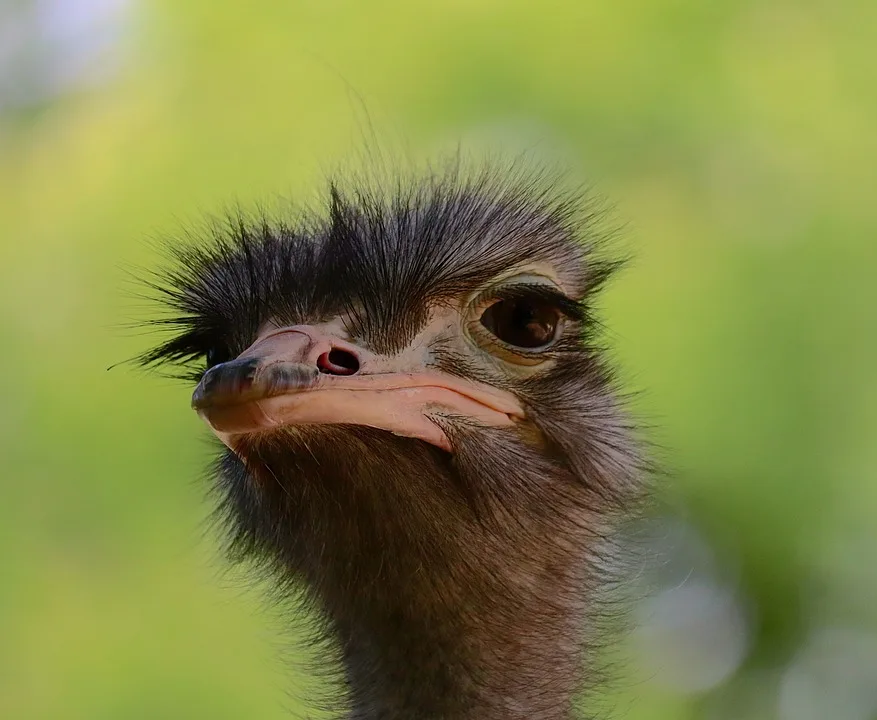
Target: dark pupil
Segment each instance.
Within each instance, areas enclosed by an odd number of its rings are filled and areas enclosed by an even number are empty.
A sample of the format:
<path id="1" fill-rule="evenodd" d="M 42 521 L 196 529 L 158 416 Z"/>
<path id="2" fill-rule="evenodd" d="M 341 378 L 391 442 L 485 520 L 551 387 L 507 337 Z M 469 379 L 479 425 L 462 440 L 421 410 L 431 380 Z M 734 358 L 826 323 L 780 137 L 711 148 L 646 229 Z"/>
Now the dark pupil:
<path id="1" fill-rule="evenodd" d="M 559 317 L 557 309 L 549 305 L 537 301 L 508 299 L 499 301 L 486 309 L 481 318 L 481 324 L 502 341 L 514 346 L 524 348 L 537 348 L 545 345 L 554 339 Z"/>

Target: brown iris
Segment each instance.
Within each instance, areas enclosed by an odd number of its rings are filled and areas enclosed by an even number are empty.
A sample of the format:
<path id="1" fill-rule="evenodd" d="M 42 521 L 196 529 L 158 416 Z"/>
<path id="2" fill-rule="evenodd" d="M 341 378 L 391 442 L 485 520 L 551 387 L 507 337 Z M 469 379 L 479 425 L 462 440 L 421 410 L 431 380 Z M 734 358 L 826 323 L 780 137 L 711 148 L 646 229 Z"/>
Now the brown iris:
<path id="1" fill-rule="evenodd" d="M 481 324 L 496 337 L 503 342 L 514 347 L 525 349 L 537 349 L 549 344 L 555 339 L 561 316 L 560 311 L 550 303 L 537 298 L 511 298 L 498 301 L 488 307 L 483 313 L 480 319 Z"/>

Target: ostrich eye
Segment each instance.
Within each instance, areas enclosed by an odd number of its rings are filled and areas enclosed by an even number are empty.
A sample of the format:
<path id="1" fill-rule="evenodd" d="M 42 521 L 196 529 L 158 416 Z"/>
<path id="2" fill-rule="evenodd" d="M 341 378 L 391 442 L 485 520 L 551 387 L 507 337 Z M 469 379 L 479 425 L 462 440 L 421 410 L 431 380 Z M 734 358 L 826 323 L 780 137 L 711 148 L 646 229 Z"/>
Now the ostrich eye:
<path id="1" fill-rule="evenodd" d="M 501 300 L 491 305 L 485 310 L 480 319 L 481 324 L 501 341 L 517 348 L 530 349 L 541 348 L 549 344 L 555 339 L 562 314 L 555 306 L 539 298 L 510 298 Z"/>
<path id="2" fill-rule="evenodd" d="M 208 369 L 225 362 L 231 359 L 228 350 L 222 346 L 213 346 L 205 354 L 206 365 Z"/>

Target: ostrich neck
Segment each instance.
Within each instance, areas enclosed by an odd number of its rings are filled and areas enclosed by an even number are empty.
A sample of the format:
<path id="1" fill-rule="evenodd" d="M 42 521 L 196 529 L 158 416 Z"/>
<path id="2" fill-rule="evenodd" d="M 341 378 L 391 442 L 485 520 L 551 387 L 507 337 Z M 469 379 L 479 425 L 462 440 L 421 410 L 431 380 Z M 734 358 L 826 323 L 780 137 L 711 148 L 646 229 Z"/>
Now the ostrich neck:
<path id="1" fill-rule="evenodd" d="M 532 593 L 497 593 L 490 597 L 467 598 L 465 592 L 448 592 L 447 605 L 427 611 L 407 599 L 410 595 L 398 587 L 399 602 L 391 605 L 385 601 L 394 588 L 386 587 L 379 598 L 360 597 L 361 608 L 368 618 L 358 623 L 336 622 L 352 707 L 350 720 L 440 719 L 445 720 L 565 720 L 573 716 L 573 699 L 581 678 L 581 623 L 572 611 L 557 608 L 557 600 L 565 591 L 547 582 L 539 599 Z M 538 584 L 548 578 L 530 578 Z"/>
<path id="2" fill-rule="evenodd" d="M 425 507 L 421 496 L 420 510 L 404 514 L 405 501 L 392 517 L 376 517 L 374 527 L 360 515 L 361 524 L 349 536 L 339 533 L 321 539 L 320 564 L 311 567 L 312 584 L 339 643 L 352 706 L 351 720 L 438 720 L 559 720 L 573 717 L 573 698 L 583 679 L 583 641 L 589 588 L 594 580 L 587 571 L 582 542 L 558 512 L 549 522 L 507 517 L 488 523 L 442 507 Z M 440 518 L 439 525 L 430 525 L 429 518 Z"/>
<path id="3" fill-rule="evenodd" d="M 291 454 L 267 444 L 259 449 L 262 462 L 278 471 L 261 472 L 256 464 L 251 483 L 238 463 L 227 477 L 239 523 L 255 547 L 272 547 L 294 579 L 303 580 L 338 648 L 349 695 L 350 720 L 565 720 L 574 716 L 574 698 L 586 674 L 584 666 L 592 592 L 600 581 L 592 566 L 594 538 L 607 534 L 589 489 L 534 452 L 511 462 L 513 448 L 459 442 L 458 455 L 451 459 L 425 446 L 359 427 L 339 432 L 317 427 L 309 430 L 302 451 Z"/>

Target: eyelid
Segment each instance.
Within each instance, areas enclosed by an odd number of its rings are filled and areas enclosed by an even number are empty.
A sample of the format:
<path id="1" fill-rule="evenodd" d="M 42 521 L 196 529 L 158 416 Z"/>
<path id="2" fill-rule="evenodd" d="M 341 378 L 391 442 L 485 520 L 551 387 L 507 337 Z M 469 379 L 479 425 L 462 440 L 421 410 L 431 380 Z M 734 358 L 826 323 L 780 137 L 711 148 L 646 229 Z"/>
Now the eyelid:
<path id="1" fill-rule="evenodd" d="M 488 288 L 477 295 L 470 304 L 475 309 L 484 307 L 492 301 L 523 299 L 537 299 L 553 306 L 565 317 L 574 321 L 582 321 L 584 314 L 584 309 L 580 303 L 566 295 L 552 284 L 534 283 L 525 283 L 521 282 Z"/>
<path id="2" fill-rule="evenodd" d="M 528 366 L 536 366 L 544 363 L 548 352 L 556 345 L 556 339 L 546 347 L 529 350 L 511 345 L 502 341 L 481 325 L 479 319 L 474 319 L 469 325 L 468 333 L 474 342 L 491 355 L 498 359 L 515 365 Z M 559 338 L 562 331 L 558 331 Z"/>
<path id="3" fill-rule="evenodd" d="M 531 275 L 508 279 L 483 290 L 470 299 L 468 307 L 467 333 L 473 341 L 494 356 L 516 366 L 537 366 L 543 364 L 568 331 L 567 321 L 580 322 L 584 319 L 585 309 L 581 303 L 567 296 L 552 282 L 539 276 Z M 554 338 L 544 346 L 530 349 L 522 348 L 506 343 L 495 336 L 481 324 L 481 316 L 489 307 L 497 302 L 516 299 L 534 299 L 543 301 L 556 309 L 560 315 Z"/>

